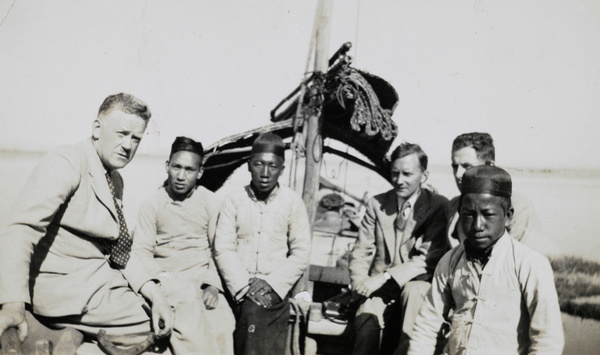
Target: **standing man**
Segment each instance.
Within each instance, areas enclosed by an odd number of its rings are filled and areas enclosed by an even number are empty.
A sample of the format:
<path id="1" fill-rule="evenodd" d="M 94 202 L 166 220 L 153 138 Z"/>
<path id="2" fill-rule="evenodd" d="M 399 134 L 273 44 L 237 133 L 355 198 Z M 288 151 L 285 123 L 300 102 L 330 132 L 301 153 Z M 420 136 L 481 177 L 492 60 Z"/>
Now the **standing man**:
<path id="1" fill-rule="evenodd" d="M 223 202 L 218 219 L 215 243 L 215 258 L 227 287 L 238 304 L 236 317 L 237 321 L 234 337 L 235 354 L 284 354 L 286 342 L 289 317 L 289 296 L 293 286 L 308 266 L 311 237 L 306 208 L 301 198 L 293 190 L 279 185 L 278 180 L 284 168 L 284 143 L 280 137 L 270 132 L 257 137 L 253 144 L 248 169 L 251 175 L 251 183 L 227 196 Z"/>
<path id="2" fill-rule="evenodd" d="M 144 279 L 128 280 L 134 285 L 140 285 L 154 278 L 159 279 L 165 285 L 174 277 L 194 285 L 198 300 L 208 309 L 205 313 L 207 322 L 204 332 L 200 332 L 196 336 L 204 338 L 207 343 L 214 343 L 213 351 L 209 351 L 210 347 L 205 347 L 206 354 L 233 355 L 233 335 L 235 320 L 232 312 L 223 294 L 223 287 L 212 257 L 212 248 L 219 205 L 215 194 L 196 183 L 203 173 L 202 165 L 204 154 L 202 144 L 186 137 L 177 137 L 172 145 L 170 154 L 166 164 L 167 179 L 164 185 L 141 205 L 134 235 L 133 249 L 147 265 L 148 275 Z"/>
<path id="3" fill-rule="evenodd" d="M 452 167 L 455 181 L 459 191 L 462 191 L 461 186 L 462 177 L 465 172 L 469 168 L 486 164 L 495 165 L 495 149 L 492 137 L 487 133 L 472 132 L 459 135 L 453 142 L 452 149 Z M 533 204 L 529 199 L 522 195 L 517 193 L 513 193 L 512 198 L 512 205 L 514 209 L 514 214 L 511 219 L 507 228 L 513 238 L 533 247 L 538 231 L 538 219 Z M 450 201 L 447 214 L 449 219 L 448 232 L 448 237 L 452 246 L 455 246 L 465 240 L 466 237 L 460 226 L 458 208 L 459 195 Z"/>
<path id="4" fill-rule="evenodd" d="M 448 249 L 445 229 L 447 222 L 445 214 L 448 199 L 420 187 L 428 179 L 427 156 L 417 144 L 403 143 L 391 153 L 391 166 L 393 189 L 370 199 L 359 232 L 358 239 L 351 254 L 349 269 L 353 290 L 367 298 L 357 311 L 355 322 L 356 337 L 353 354 L 379 354 L 406 353 L 415 317 L 430 286 L 431 275 L 438 261 Z"/>
<path id="5" fill-rule="evenodd" d="M 448 339 L 443 353 L 452 355 L 467 354 L 562 354 L 564 339 L 559 306 L 552 270 L 549 261 L 543 256 L 512 238 L 507 230 L 513 213 L 511 202 L 512 183 L 510 175 L 502 169 L 492 166 L 482 165 L 467 170 L 462 178 L 462 190 L 459 203 L 461 229 L 465 231 L 466 240 L 443 257 L 436 268 L 431 289 L 417 317 L 410 345 L 410 355 L 434 354 L 442 325 L 451 324 Z"/>
<path id="6" fill-rule="evenodd" d="M 146 337 L 138 334 L 152 330 L 160 337 L 166 337 L 175 329 L 171 338 L 172 349 L 177 353 L 190 353 L 201 346 L 191 336 L 195 329 L 177 327 L 182 319 L 176 319 L 159 286 L 153 281 L 147 282 L 134 292 L 121 272 L 143 272 L 143 266 L 134 255 L 130 255 L 131 239 L 122 211 L 123 181 L 117 170 L 127 165 L 135 155 L 151 115 L 147 105 L 132 95 L 121 93 L 109 96 L 103 102 L 93 123 L 92 137 L 78 144 L 59 148 L 45 156 L 35 169 L 0 232 L 0 335 L 10 326 L 17 326 L 22 340 L 27 336 L 26 304 L 31 305 L 31 311 L 47 325 L 58 328 L 72 327 L 94 339 L 100 329 L 105 329 L 108 335 L 124 336 L 132 342 L 138 342 Z M 191 303 L 182 295 L 181 303 L 182 316 L 199 312 L 192 308 L 196 302 Z M 149 316 L 144 309 L 149 306 L 136 294 L 138 290 L 152 304 Z"/>

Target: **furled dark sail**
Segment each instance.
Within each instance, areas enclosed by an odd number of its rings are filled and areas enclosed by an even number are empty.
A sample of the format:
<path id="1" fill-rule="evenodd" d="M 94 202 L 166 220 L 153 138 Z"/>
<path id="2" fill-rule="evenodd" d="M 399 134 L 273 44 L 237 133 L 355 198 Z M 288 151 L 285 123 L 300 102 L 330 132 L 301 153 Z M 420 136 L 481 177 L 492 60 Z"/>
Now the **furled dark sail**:
<path id="1" fill-rule="evenodd" d="M 199 183 L 214 191 L 221 187 L 229 175 L 248 160 L 252 143 L 259 134 L 270 131 L 281 136 L 289 147 L 294 136 L 301 128 L 303 116 L 309 115 L 311 110 L 321 110 L 322 118 L 321 135 L 325 138 L 330 138 L 349 145 L 368 159 L 370 164 L 357 157 L 350 156 L 325 146 L 323 152 L 340 155 L 375 171 L 387 179 L 389 175 L 389 162 L 385 156 L 398 133 L 397 124 L 391 119 L 398 102 L 398 96 L 394 88 L 385 80 L 372 74 L 350 67 L 351 57 L 346 54 L 351 45 L 347 42 L 331 57 L 329 70 L 323 79 L 315 75 L 309 78 L 278 104 L 271 112 L 272 124 L 226 138 L 208 147 L 205 162 L 205 172 Z M 316 94 L 321 95 L 322 106 L 317 108 L 309 106 L 310 96 Z M 319 90 L 313 90 L 317 85 Z"/>

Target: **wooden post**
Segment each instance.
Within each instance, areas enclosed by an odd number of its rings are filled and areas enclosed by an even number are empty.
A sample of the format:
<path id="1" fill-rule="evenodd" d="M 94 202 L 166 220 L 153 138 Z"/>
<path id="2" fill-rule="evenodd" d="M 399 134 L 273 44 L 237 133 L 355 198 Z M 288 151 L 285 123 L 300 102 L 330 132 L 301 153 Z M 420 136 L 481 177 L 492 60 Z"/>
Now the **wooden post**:
<path id="1" fill-rule="evenodd" d="M 328 58 L 331 19 L 331 15 L 333 3 L 332 0 L 320 0 L 317 9 L 316 23 L 315 59 L 314 66 L 315 78 L 314 85 L 310 89 L 310 106 L 313 110 L 306 123 L 306 166 L 304 178 L 303 193 L 303 199 L 307 208 L 308 215 L 312 230 L 315 219 L 317 204 L 316 198 L 319 186 L 320 172 L 322 157 L 321 115 L 323 102 L 322 97 L 322 91 L 325 78 L 329 65 L 329 56 Z M 301 291 L 307 291 L 312 294 L 312 284 L 308 279 L 308 269 L 294 288 L 293 295 Z"/>

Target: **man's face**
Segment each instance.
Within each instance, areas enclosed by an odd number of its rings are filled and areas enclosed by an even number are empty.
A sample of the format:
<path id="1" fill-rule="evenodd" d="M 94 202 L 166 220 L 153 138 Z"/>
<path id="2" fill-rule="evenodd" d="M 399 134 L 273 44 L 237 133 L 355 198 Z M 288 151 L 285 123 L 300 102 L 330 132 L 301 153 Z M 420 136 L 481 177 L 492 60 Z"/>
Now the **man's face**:
<path id="1" fill-rule="evenodd" d="M 422 171 L 417 155 L 413 153 L 393 161 L 391 167 L 391 179 L 397 196 L 405 200 L 406 200 L 420 189 L 421 184 L 427 180 L 428 175 L 428 171 Z"/>
<path id="2" fill-rule="evenodd" d="M 180 151 L 173 154 L 170 159 L 166 164 L 166 171 L 168 175 L 167 191 L 169 195 L 177 199 L 184 199 L 196 185 L 197 181 L 202 176 L 201 161 L 201 156 L 195 153 L 187 151 Z"/>
<path id="3" fill-rule="evenodd" d="M 485 161 L 480 160 L 477 155 L 475 149 L 470 146 L 468 147 L 464 147 L 453 152 L 452 153 L 452 166 L 454 178 L 459 191 L 461 190 L 461 183 L 462 177 L 464 173 L 468 168 L 485 164 Z"/>
<path id="4" fill-rule="evenodd" d="M 263 193 L 270 193 L 277 184 L 279 177 L 283 171 L 284 167 L 284 163 L 283 158 L 272 153 L 262 152 L 264 153 L 256 153 L 252 154 L 248 165 L 254 187 Z"/>
<path id="5" fill-rule="evenodd" d="M 145 131 L 147 123 L 144 119 L 134 114 L 129 114 L 114 108 L 106 115 L 95 120 L 93 126 L 93 135 L 95 148 L 103 164 L 108 170 L 112 170 L 122 168 L 128 164 L 133 158 Z"/>
<path id="6" fill-rule="evenodd" d="M 504 234 L 505 228 L 508 224 L 513 213 L 512 207 L 506 212 L 501 204 L 502 198 L 488 194 L 474 193 L 469 193 L 462 196 L 460 212 L 460 221 L 462 228 L 465 233 L 467 238 L 472 246 L 479 249 L 484 249 L 490 246 Z"/>

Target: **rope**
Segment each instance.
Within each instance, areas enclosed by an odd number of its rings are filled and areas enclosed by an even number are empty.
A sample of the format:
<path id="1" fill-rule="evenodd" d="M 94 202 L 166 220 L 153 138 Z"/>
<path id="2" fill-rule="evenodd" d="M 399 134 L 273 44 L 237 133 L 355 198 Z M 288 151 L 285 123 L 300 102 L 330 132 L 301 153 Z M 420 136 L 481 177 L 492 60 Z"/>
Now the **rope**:
<path id="1" fill-rule="evenodd" d="M 354 106 L 350 122 L 352 129 L 359 132 L 364 128 L 364 132 L 371 137 L 379 133 L 383 139 L 388 141 L 394 138 L 397 134 L 397 126 L 391 117 L 391 113 L 381 107 L 378 97 L 371 86 L 358 70 L 348 67 L 334 75 L 328 85 L 327 91 L 331 92 L 342 108 L 346 108 L 346 101 L 354 102 Z"/>
<path id="2" fill-rule="evenodd" d="M 291 343 L 292 351 L 292 355 L 302 355 L 300 345 L 301 325 L 306 324 L 307 318 L 307 314 L 305 310 L 301 306 L 297 300 L 290 298 L 290 304 L 295 313 L 294 324 L 292 328 L 292 345 Z"/>

